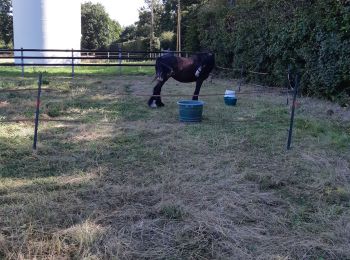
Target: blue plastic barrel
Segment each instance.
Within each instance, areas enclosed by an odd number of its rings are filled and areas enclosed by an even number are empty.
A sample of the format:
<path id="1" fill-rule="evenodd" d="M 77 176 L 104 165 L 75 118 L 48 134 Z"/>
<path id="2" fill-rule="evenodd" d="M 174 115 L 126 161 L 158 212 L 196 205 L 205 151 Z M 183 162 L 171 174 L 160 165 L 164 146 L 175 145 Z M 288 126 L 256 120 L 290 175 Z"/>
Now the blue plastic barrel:
<path id="1" fill-rule="evenodd" d="M 204 102 L 203 101 L 189 100 L 182 100 L 178 102 L 177 102 L 179 106 L 179 111 L 180 121 L 183 122 L 201 122 Z"/>

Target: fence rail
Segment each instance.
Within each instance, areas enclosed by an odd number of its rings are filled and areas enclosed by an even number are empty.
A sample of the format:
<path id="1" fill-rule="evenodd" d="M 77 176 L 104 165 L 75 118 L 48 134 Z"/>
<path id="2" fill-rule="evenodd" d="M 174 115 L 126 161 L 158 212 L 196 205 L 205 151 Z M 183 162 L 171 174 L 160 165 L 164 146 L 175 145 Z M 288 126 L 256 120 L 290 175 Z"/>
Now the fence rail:
<path id="1" fill-rule="evenodd" d="M 165 54 L 169 53 L 176 54 L 185 54 L 183 55 L 189 54 L 193 54 L 204 53 L 206 52 L 192 52 L 180 51 L 182 52 L 174 51 L 170 51 L 166 50 L 160 51 L 135 51 L 131 50 L 111 51 L 106 51 L 82 49 L 83 50 L 73 49 L 26 49 L 22 48 L 20 49 L 0 49 L 0 53 L 3 52 L 18 52 L 22 51 L 27 52 L 67 52 L 84 53 L 125 53 L 136 54 L 134 53 L 141 54 Z"/>
<path id="2" fill-rule="evenodd" d="M 160 56 L 167 54 L 188 56 L 194 53 L 186 52 L 152 51 L 154 52 L 144 51 L 126 51 L 121 49 L 118 51 L 83 50 L 68 49 L 0 49 L 0 66 L 13 67 L 21 67 L 22 73 L 22 77 L 24 77 L 25 67 L 71 67 L 72 73 L 72 78 L 74 78 L 75 72 L 75 67 L 121 67 L 146 67 L 150 67 L 155 65 L 155 60 Z"/>
<path id="3" fill-rule="evenodd" d="M 126 60 L 154 60 L 157 58 L 149 57 L 145 57 L 125 56 L 120 56 L 122 57 L 109 55 L 110 56 L 83 56 L 79 57 L 75 56 L 74 57 L 62 56 L 0 56 L 0 59 L 49 59 L 67 59 L 72 60 L 70 59 L 79 60 L 95 60 L 93 59 L 100 60 L 121 60 L 119 59 Z"/>
<path id="4" fill-rule="evenodd" d="M 202 54 L 206 52 L 182 52 L 165 50 L 159 51 L 128 51 L 120 49 L 119 51 L 84 50 L 72 49 L 22 49 L 0 49 L 0 66 L 7 66 L 12 67 L 17 66 L 21 66 L 22 70 L 22 76 L 24 76 L 24 67 L 66 67 L 70 66 L 72 69 L 72 78 L 74 78 L 74 67 L 123 67 L 150 67 L 156 64 L 148 62 L 154 61 L 159 57 L 163 55 L 169 54 L 188 57 L 194 54 Z M 259 75 L 269 75 L 269 73 L 259 71 L 245 70 L 243 66 L 240 68 L 227 68 L 216 66 L 219 69 L 241 72 L 241 79 L 244 73 Z M 51 62 L 37 62 L 34 61 L 46 60 Z M 42 54 L 37 56 L 33 55 L 33 52 Z M 8 59 L 13 59 L 13 62 L 9 62 Z M 57 63 L 52 62 L 50 60 L 57 61 Z M 62 53 L 62 55 L 57 55 L 58 53 Z M 86 61 L 83 63 L 78 61 Z M 63 59 L 67 62 L 62 62 Z M 1 62 L 2 59 L 5 62 Z"/>
<path id="5" fill-rule="evenodd" d="M 127 64 L 111 63 L 102 63 L 104 64 L 98 63 L 82 63 L 84 64 L 77 63 L 73 63 L 75 68 L 77 66 L 97 67 L 128 67 L 143 66 L 147 67 L 148 66 L 154 66 L 154 64 L 138 63 Z M 72 66 L 72 64 L 68 63 L 54 63 L 50 64 L 42 63 L 19 64 L 9 63 L 0 63 L 0 66 L 25 66 L 29 67 L 34 66 L 50 67 L 67 66 Z"/>

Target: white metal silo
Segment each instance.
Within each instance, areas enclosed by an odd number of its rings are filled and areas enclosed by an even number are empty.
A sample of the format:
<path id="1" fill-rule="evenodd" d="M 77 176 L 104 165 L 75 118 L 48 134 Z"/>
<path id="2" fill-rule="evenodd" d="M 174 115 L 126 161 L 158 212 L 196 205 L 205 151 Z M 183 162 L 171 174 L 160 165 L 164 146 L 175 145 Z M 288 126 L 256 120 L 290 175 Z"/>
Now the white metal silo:
<path id="1" fill-rule="evenodd" d="M 13 5 L 14 45 L 14 49 L 60 49 L 69 50 L 73 49 L 77 50 L 80 49 L 81 31 L 81 0 L 12 0 Z M 68 57 L 72 56 L 71 52 L 25 52 L 23 56 L 35 56 L 46 57 L 53 56 L 60 57 L 64 56 Z M 66 59 L 54 60 L 48 59 L 36 60 L 24 60 L 25 63 L 71 63 L 71 59 Z M 15 56 L 21 56 L 21 52 L 17 52 Z M 21 63 L 21 59 L 17 59 L 15 63 Z M 79 56 L 79 53 L 75 53 L 75 56 Z"/>

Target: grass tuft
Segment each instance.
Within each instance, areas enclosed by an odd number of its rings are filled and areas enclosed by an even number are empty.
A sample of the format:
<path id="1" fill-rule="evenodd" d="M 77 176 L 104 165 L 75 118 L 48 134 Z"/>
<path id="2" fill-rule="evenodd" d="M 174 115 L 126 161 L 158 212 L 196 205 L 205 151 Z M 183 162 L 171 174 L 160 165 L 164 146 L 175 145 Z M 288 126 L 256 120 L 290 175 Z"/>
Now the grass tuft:
<path id="1" fill-rule="evenodd" d="M 183 209 L 180 206 L 176 205 L 163 205 L 160 210 L 160 214 L 162 215 L 168 219 L 179 220 L 183 220 L 184 216 L 185 218 L 185 213 Z"/>

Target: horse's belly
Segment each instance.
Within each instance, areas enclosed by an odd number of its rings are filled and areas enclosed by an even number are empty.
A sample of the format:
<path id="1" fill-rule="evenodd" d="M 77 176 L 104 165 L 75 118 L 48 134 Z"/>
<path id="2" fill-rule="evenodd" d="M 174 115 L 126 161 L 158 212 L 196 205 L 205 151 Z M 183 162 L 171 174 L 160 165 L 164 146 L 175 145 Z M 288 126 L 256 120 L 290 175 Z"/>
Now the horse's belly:
<path id="1" fill-rule="evenodd" d="M 194 76 L 196 75 L 191 76 L 193 75 L 188 76 L 182 75 L 177 75 L 175 76 L 174 74 L 173 78 L 178 81 L 183 83 L 187 83 L 194 82 L 198 79 Z"/>

